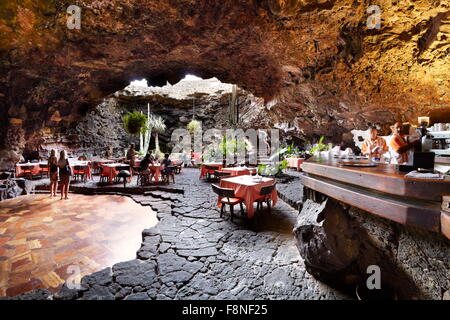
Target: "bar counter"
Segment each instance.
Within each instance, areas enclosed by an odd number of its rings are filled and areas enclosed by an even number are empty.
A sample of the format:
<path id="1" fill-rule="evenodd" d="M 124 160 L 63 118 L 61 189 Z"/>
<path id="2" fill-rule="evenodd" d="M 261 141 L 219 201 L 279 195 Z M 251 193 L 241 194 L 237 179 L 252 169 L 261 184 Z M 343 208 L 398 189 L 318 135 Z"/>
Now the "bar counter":
<path id="1" fill-rule="evenodd" d="M 443 197 L 450 194 L 450 180 L 448 176 L 443 180 L 413 178 L 405 177 L 406 173 L 399 171 L 396 165 L 379 163 L 374 167 L 358 167 L 344 166 L 339 162 L 347 161 L 364 162 L 368 164 L 368 160 L 352 160 L 334 159 L 313 157 L 304 162 L 302 166 L 304 174 L 301 178 L 304 186 L 347 204 L 398 223 L 422 228 L 436 232 L 441 232 L 450 239 L 449 220 L 449 213 L 443 207 Z"/>

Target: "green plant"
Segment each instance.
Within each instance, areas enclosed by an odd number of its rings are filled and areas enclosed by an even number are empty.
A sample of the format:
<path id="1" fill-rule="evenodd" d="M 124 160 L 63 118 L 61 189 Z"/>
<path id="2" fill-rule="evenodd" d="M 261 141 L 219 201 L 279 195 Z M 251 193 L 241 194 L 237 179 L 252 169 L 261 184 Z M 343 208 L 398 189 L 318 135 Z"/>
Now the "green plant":
<path id="1" fill-rule="evenodd" d="M 317 154 L 322 151 L 326 151 L 327 150 L 329 146 L 323 143 L 323 141 L 325 137 L 323 135 L 319 140 L 317 144 L 316 144 L 311 148 L 309 152 L 312 154 Z"/>
<path id="2" fill-rule="evenodd" d="M 138 150 L 140 151 L 136 151 L 136 154 L 140 156 L 145 156 L 146 154 L 147 153 L 143 151 L 145 150 Z"/>
<path id="3" fill-rule="evenodd" d="M 293 143 L 290 145 L 285 145 L 280 147 L 271 155 L 270 160 L 273 162 L 279 160 L 277 159 L 281 159 L 283 160 L 290 157 L 294 156 L 298 156 L 305 157 L 305 151 L 301 151 L 299 147 L 293 145 L 295 144 Z"/>
<path id="4" fill-rule="evenodd" d="M 159 135 L 157 134 L 164 132 L 166 129 L 165 121 L 162 117 L 158 116 L 154 117 L 151 117 L 150 124 L 153 129 L 155 132 L 155 150 L 159 151 L 160 150 L 159 145 Z"/>
<path id="5" fill-rule="evenodd" d="M 232 140 L 227 140 L 226 137 L 223 137 L 221 142 L 219 145 L 220 150 L 221 149 L 222 153 L 225 157 L 228 155 L 236 155 L 239 151 L 243 151 L 243 152 L 247 151 L 247 143 L 244 141 L 234 139 Z"/>
<path id="6" fill-rule="evenodd" d="M 201 127 L 201 122 L 194 119 L 187 124 L 187 130 L 191 133 L 192 133 L 200 129 Z"/>
<path id="7" fill-rule="evenodd" d="M 282 173 L 282 170 L 287 168 L 288 162 L 287 160 L 283 160 L 275 164 L 267 165 L 261 164 L 257 166 L 258 168 L 258 173 L 259 175 L 270 176 L 274 176 L 278 175 Z"/>
<path id="8" fill-rule="evenodd" d="M 124 115 L 122 119 L 124 128 L 128 134 L 132 135 L 133 136 L 137 136 L 148 131 L 147 122 L 147 116 L 137 111 L 132 111 L 134 112 L 129 112 L 125 115 Z"/>

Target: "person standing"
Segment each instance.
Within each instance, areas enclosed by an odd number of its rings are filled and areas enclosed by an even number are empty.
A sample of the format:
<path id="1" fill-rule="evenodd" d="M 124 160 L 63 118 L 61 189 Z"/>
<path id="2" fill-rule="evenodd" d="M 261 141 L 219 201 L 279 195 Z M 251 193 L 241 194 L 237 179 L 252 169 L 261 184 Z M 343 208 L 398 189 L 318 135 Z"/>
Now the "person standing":
<path id="1" fill-rule="evenodd" d="M 63 149 L 60 153 L 60 157 L 58 161 L 59 174 L 60 178 L 61 191 L 61 199 L 69 199 L 68 196 L 70 182 L 70 178 L 72 174 L 72 172 L 69 161 L 67 158 L 66 152 Z"/>
<path id="2" fill-rule="evenodd" d="M 403 164 L 408 162 L 408 151 L 413 148 L 418 142 L 418 140 L 413 141 L 409 142 L 403 137 L 402 132 L 403 125 L 399 122 L 396 122 L 393 127 L 393 133 L 390 141 L 389 146 L 393 153 L 394 157 L 394 163 L 399 164 Z"/>
<path id="3" fill-rule="evenodd" d="M 378 136 L 378 131 L 376 127 L 375 126 L 371 126 L 368 131 L 369 131 L 369 138 L 365 139 L 361 146 L 361 152 L 365 155 L 371 157 L 380 159 L 383 154 L 389 150 L 389 149 L 384 138 Z"/>
<path id="4" fill-rule="evenodd" d="M 134 167 L 135 165 L 136 154 L 135 149 L 135 144 L 133 143 L 129 145 L 131 146 L 130 147 L 127 153 L 127 160 L 129 160 L 130 167 Z"/>
<path id="5" fill-rule="evenodd" d="M 52 149 L 50 153 L 50 156 L 48 160 L 48 167 L 50 179 L 50 185 L 51 197 L 56 197 L 57 195 L 58 181 L 58 160 L 56 156 L 56 150 Z"/>

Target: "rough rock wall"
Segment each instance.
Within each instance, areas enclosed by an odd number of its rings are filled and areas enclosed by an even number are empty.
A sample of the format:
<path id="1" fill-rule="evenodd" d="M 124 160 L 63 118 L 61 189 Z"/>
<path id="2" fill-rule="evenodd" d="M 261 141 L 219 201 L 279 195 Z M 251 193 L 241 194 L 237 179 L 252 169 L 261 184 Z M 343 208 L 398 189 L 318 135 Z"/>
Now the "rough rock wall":
<path id="1" fill-rule="evenodd" d="M 213 94 L 205 94 L 197 91 L 193 95 L 173 97 L 147 89 L 137 90 L 131 90 L 123 89 L 106 98 L 98 105 L 87 112 L 80 120 L 73 122 L 60 119 L 51 122 L 25 139 L 17 146 L 18 141 L 14 141 L 18 135 L 16 130 L 21 130 L 21 126 L 16 126 L 14 131 L 10 131 L 10 144 L 16 147 L 15 151 L 2 152 L 0 160 L 0 169 L 9 169 L 20 157 L 21 153 L 26 160 L 31 160 L 40 157 L 46 157 L 51 149 L 64 150 L 77 156 L 83 154 L 103 156 L 110 146 L 116 156 L 123 156 L 125 150 L 132 141 L 139 147 L 139 139 L 135 137 L 130 137 L 123 128 L 122 117 L 126 112 L 137 110 L 146 113 L 148 102 L 152 114 L 160 116 L 165 120 L 167 130 L 159 134 L 162 151 L 170 151 L 170 142 L 172 131 L 177 128 L 185 128 L 191 119 L 194 111 L 196 119 L 202 122 L 202 129 L 230 127 L 228 112 L 230 94 L 221 92 Z M 252 112 L 257 108 L 264 108 L 263 99 L 254 96 L 242 90 L 238 90 L 237 105 L 240 111 L 239 122 L 236 126 L 244 128 L 252 127 L 259 113 Z M 154 148 L 154 135 L 153 133 L 150 148 Z M 194 110 L 192 99 L 196 100 Z"/>
<path id="2" fill-rule="evenodd" d="M 394 290 L 398 299 L 443 299 L 445 294 L 448 296 L 450 288 L 450 245 L 449 240 L 439 234 L 403 226 L 341 203 L 331 199 L 326 200 L 314 191 L 305 202 L 299 216 L 299 220 L 294 232 L 297 239 L 297 245 L 301 255 L 305 260 L 307 271 L 326 283 L 354 294 L 356 286 L 365 286 L 368 276 L 367 267 L 371 265 L 379 265 L 381 273 L 381 288 Z M 319 196 L 315 200 L 312 194 Z"/>
<path id="3" fill-rule="evenodd" d="M 324 134 L 336 138 L 352 129 L 364 129 L 368 123 L 388 124 L 398 119 L 415 122 L 418 115 L 430 115 L 435 122 L 448 121 L 450 106 L 449 73 L 449 23 L 450 5 L 448 0 L 432 0 L 376 1 L 381 9 L 381 28 L 371 30 L 366 27 L 368 1 L 340 0 L 256 0 L 248 1 L 226 0 L 221 1 L 199 0 L 85 0 L 76 2 L 82 9 L 81 30 L 69 30 L 66 26 L 66 9 L 72 2 L 58 0 L 24 1 L 3 0 L 0 5 L 0 136 L 1 148 L 22 149 L 20 140 L 29 138 L 45 124 L 54 121 L 76 121 L 108 95 L 122 88 L 136 77 L 146 77 L 152 84 L 163 85 L 167 80 L 174 84 L 188 72 L 206 78 L 214 76 L 225 82 L 238 84 L 242 88 L 266 99 L 267 103 L 260 125 L 285 124 L 296 129 L 291 132 L 301 138 Z M 9 145 L 7 136 L 15 136 L 19 143 Z"/>

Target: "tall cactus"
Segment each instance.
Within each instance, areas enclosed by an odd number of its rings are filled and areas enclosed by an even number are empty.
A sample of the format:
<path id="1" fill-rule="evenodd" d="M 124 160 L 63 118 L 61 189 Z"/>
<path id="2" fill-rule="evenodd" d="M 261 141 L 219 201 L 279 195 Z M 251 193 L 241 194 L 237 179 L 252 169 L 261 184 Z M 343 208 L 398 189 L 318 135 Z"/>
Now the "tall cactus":
<path id="1" fill-rule="evenodd" d="M 151 138 L 152 126 L 152 120 L 150 114 L 150 107 L 148 102 L 147 107 L 147 126 L 148 130 L 143 134 L 141 131 L 140 136 L 140 143 L 141 151 L 145 154 L 147 154 L 149 147 Z"/>

